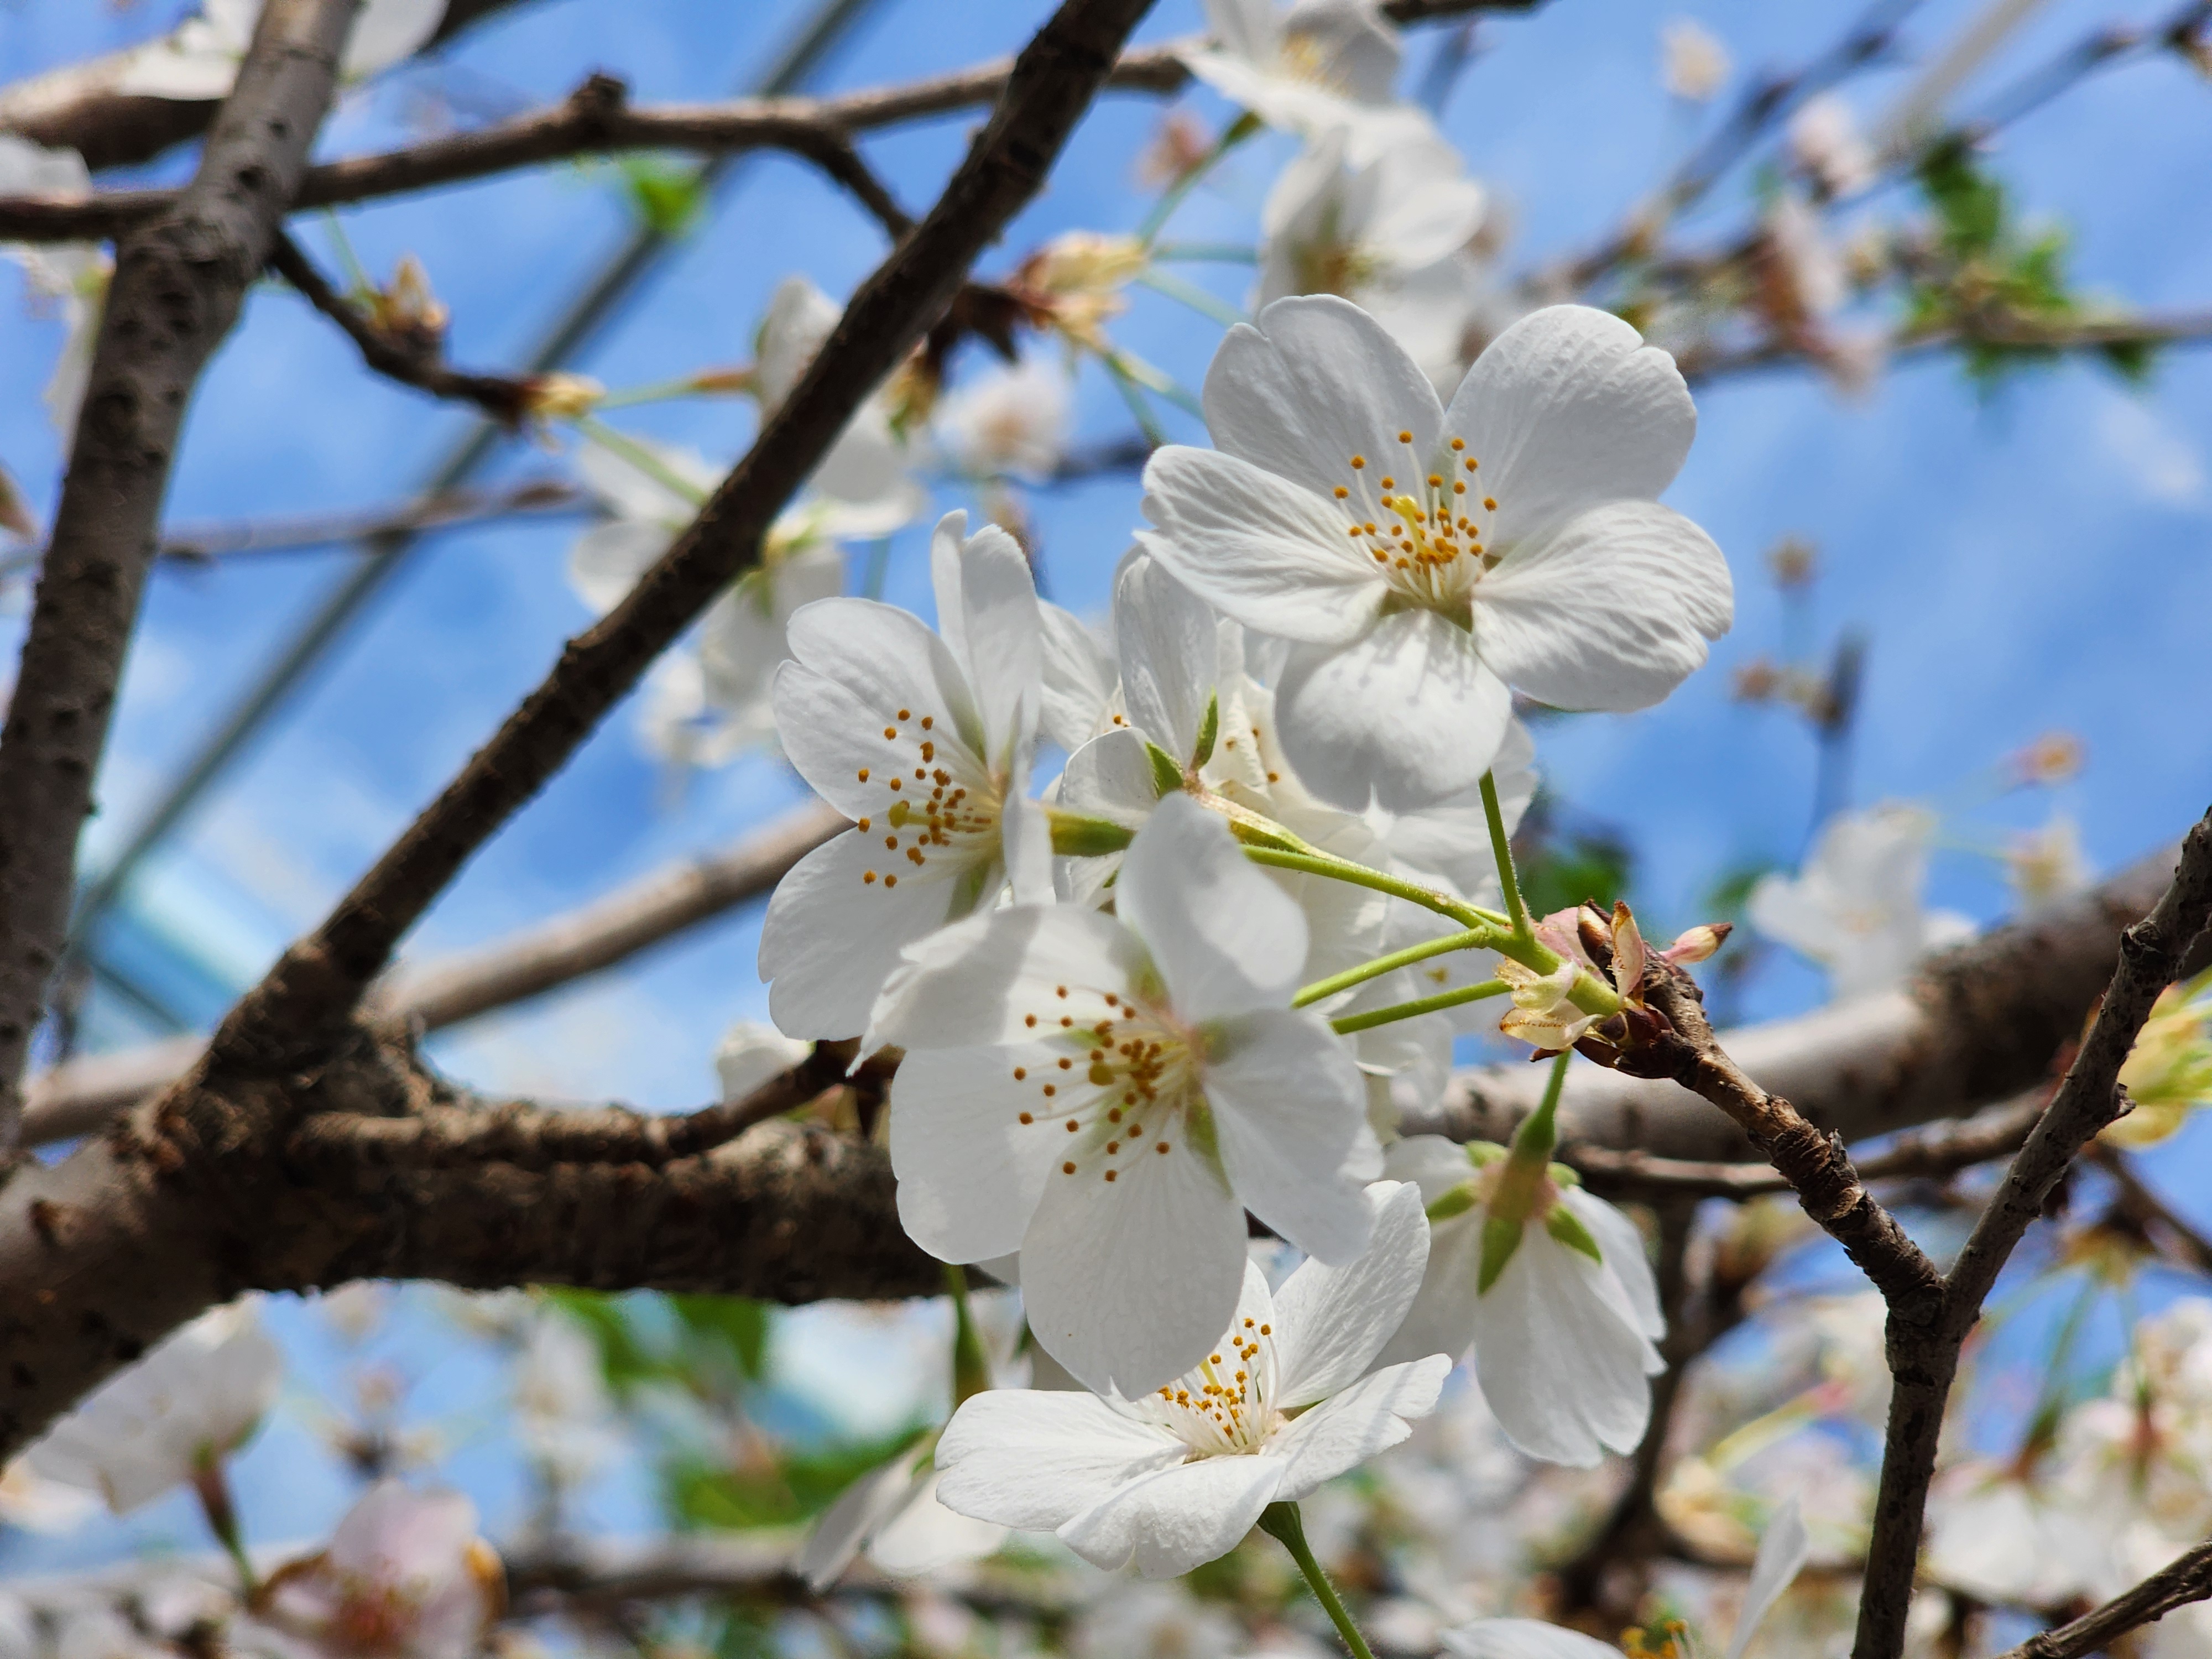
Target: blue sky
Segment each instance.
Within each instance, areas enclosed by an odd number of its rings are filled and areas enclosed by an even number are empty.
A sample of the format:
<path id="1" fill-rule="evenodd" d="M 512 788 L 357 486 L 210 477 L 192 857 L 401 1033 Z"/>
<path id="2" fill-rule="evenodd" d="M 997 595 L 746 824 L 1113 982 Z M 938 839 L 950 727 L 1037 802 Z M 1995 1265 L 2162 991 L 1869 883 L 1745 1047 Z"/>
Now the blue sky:
<path id="1" fill-rule="evenodd" d="M 1729 703 L 1729 668 L 1780 645 L 1782 614 L 1759 560 L 1785 533 L 1820 547 L 1818 632 L 1862 627 L 1873 643 L 1854 776 L 1856 797 L 1960 798 L 1998 757 L 2051 727 L 2086 741 L 2087 770 L 2060 795 L 2102 869 L 2171 839 L 2203 809 L 2212 770 L 2211 566 L 2212 356 L 2180 351 L 2140 391 L 2087 364 L 2035 372 L 1985 398 L 1942 361 L 1901 367 L 1856 402 L 1801 374 L 1703 390 L 1700 438 L 1669 501 L 1712 531 L 1737 572 L 1740 621 L 1708 668 L 1657 711 L 1548 726 L 1539 762 L 1566 801 L 1633 832 L 1643 860 L 1638 905 L 1674 921 L 1730 863 L 1795 854 L 1811 794 L 1811 746 L 1783 716 Z M 533 522 L 446 533 L 425 546 L 289 713 L 145 873 L 137 903 L 233 985 L 242 985 L 346 887 L 540 676 L 587 615 L 560 574 L 573 525 Z M 1496 20 L 1443 117 L 1473 170 L 1511 205 L 1516 266 L 1587 245 L 1657 179 L 1696 131 L 1656 83 L 1659 25 L 1690 15 L 1725 40 L 1741 70 L 1797 63 L 1846 27 L 1854 8 L 1555 0 L 1533 17 Z M 462 416 L 365 374 L 345 341 L 289 293 L 261 289 L 201 387 L 170 497 L 174 524 L 371 506 L 404 495 L 463 426 Z M 2212 303 L 2212 87 L 2164 58 L 2106 73 L 2007 131 L 1990 161 L 2026 204 L 2069 226 L 2081 285 L 2154 307 Z M 419 956 L 477 942 L 598 895 L 685 850 L 718 846 L 802 797 L 780 764 L 761 757 L 669 787 L 623 710 L 469 868 L 407 945 Z M 593 68 L 623 75 L 640 100 L 711 98 L 744 79 L 804 8 L 792 0 L 538 0 L 346 106 L 322 140 L 331 155 L 386 146 L 438 99 L 486 119 L 559 97 Z M 479 1086 L 678 1109 L 710 1096 L 714 1040 L 734 1015 L 764 1016 L 754 908 L 710 925 L 631 966 L 440 1038 L 440 1061 Z M 558 167 L 348 212 L 345 228 L 372 272 L 416 252 L 454 314 L 451 356 L 463 365 L 507 365 L 625 232 L 628 210 L 603 173 Z M 763 157 L 717 203 L 644 295 L 577 366 L 618 386 L 744 360 L 767 295 L 794 270 L 842 295 L 883 252 L 874 224 L 800 165 Z M 324 551 L 155 573 L 88 848 L 107 848 L 352 556 Z M 953 69 L 1016 47 L 1047 9 L 1040 0 L 884 0 L 817 85 L 854 88 Z M 1048 190 L 984 262 L 994 271 L 1060 229 L 1133 228 L 1145 210 L 1130 165 L 1160 114 L 1157 99 L 1116 96 L 1088 118 Z M 38 398 L 60 337 L 0 270 L 0 455 L 50 513 L 58 456 Z M 1054 598 L 1095 611 L 1137 514 L 1133 478 L 1041 494 L 1031 501 Z M 0 11 L 0 77 L 11 78 L 153 33 L 182 9 L 162 0 L 116 7 L 18 0 Z M 917 209 L 959 157 L 972 118 L 963 114 L 870 138 L 867 155 Z M 1243 152 L 1185 207 L 1179 237 L 1247 240 L 1279 147 Z M 2151 7 L 2049 0 L 1973 85 L 1996 86 L 2107 21 L 2148 21 Z M 1138 351 L 1195 386 L 1218 328 L 1162 297 L 1140 293 L 1119 331 Z M 748 406 L 728 401 L 640 409 L 631 428 L 732 457 L 750 434 Z M 1850 85 L 1853 103 L 1873 112 L 1973 8 L 1948 0 L 1916 13 L 1905 58 Z M 2006 902 L 1989 862 L 1960 851 L 1938 858 L 1933 897 L 1988 920 Z M 1121 437 L 1128 417 L 1102 376 L 1079 382 L 1080 434 Z M 1785 963 L 1760 981 L 1751 1008 L 1784 1012 L 1816 997 L 1818 980 Z M 919 530 L 895 545 L 889 596 L 927 608 Z M 1732 177 L 1686 228 L 1717 236 L 1741 219 L 1750 180 Z M 2039 818 L 2048 802 L 2008 801 L 1963 821 L 1984 838 Z M 1196 27 L 1196 0 L 1163 0 L 1144 33 L 1158 39 Z M 559 470 L 560 457 L 514 442 L 499 461 L 506 476 Z M 1207 276 L 1238 301 L 1245 274 L 1231 266 Z M 312 220 L 305 240 L 328 268 L 331 248 Z M 1438 36 L 1413 43 L 1409 86 Z"/>

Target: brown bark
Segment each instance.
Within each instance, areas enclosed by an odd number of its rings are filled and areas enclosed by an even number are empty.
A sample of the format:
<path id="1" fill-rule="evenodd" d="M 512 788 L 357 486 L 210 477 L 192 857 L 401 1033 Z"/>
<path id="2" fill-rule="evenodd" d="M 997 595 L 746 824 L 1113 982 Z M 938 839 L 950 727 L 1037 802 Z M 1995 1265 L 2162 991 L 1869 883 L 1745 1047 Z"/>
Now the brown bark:
<path id="1" fill-rule="evenodd" d="M 260 270 L 333 94 L 337 55 L 358 0 L 276 0 L 265 9 L 234 92 L 214 124 L 198 171 L 167 211 L 120 243 L 61 499 L 0 744 L 0 1153 L 15 1145 L 21 1069 L 67 927 L 77 836 L 86 815 L 186 404 L 202 368 L 235 320 L 245 290 Z"/>

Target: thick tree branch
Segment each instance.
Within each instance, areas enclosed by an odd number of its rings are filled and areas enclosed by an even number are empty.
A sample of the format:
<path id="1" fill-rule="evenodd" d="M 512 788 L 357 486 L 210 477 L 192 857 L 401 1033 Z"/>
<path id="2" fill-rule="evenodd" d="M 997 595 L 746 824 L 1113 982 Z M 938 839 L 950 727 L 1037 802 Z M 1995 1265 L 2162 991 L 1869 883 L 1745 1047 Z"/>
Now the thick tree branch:
<path id="1" fill-rule="evenodd" d="M 568 645 L 553 672 L 313 935 L 297 943 L 228 1015 L 191 1075 L 101 1139 L 54 1168 L 20 1168 L 0 1199 L 0 1443 L 17 1447 L 57 1411 L 186 1316 L 248 1283 L 372 1275 L 438 1277 L 470 1285 L 539 1275 L 567 1282 L 705 1288 L 757 1253 L 817 1294 L 902 1294 L 937 1284 L 936 1270 L 899 1231 L 880 1155 L 854 1147 L 851 1158 L 872 1158 L 878 1187 L 837 1224 L 724 1188 L 743 1143 L 678 1164 L 394 1170 L 295 1137 L 316 1110 L 358 1109 L 322 1098 L 339 1059 L 361 1047 L 350 1013 L 398 940 L 477 848 L 552 775 L 690 622 L 757 557 L 769 526 L 867 395 L 947 307 L 973 260 L 1037 190 L 1146 8 L 1146 0 L 1066 0 L 1019 58 L 999 106 L 928 216 L 860 289 L 803 377 L 693 524 L 611 613 Z M 909 1274 L 866 1291 L 818 1288 L 887 1267 Z M 735 1204 L 744 1212 L 684 1243 L 685 1225 Z M 806 1170 L 834 1159 L 831 1142 L 799 1160 Z M 363 1113 L 380 1116 L 428 1103 L 404 1098 Z M 397 1210 L 405 1225 L 376 1224 Z"/>
<path id="2" fill-rule="evenodd" d="M 298 196 L 301 207 L 334 206 L 418 191 L 577 156 L 631 150 L 675 150 L 722 155 L 777 149 L 809 159 L 855 194 L 896 235 L 903 215 L 851 148 L 855 134 L 990 104 L 1003 94 L 1015 64 L 1003 58 L 963 71 L 898 86 L 821 98 L 741 99 L 708 104 L 631 106 L 622 82 L 593 75 L 559 105 L 486 127 L 396 150 L 328 163 L 310 171 Z M 103 192 L 82 202 L 0 198 L 0 239 L 41 241 L 104 240 L 164 206 L 171 192 L 143 190 Z M 1183 57 L 1203 41 L 1191 38 L 1127 52 L 1116 62 L 1105 83 L 1114 89 L 1169 94 L 1189 81 Z M 1427 21 L 1483 12 L 1530 10 L 1540 0 L 1401 0 L 1383 9 L 1403 21 Z"/>
<path id="3" fill-rule="evenodd" d="M 584 907 L 479 947 L 410 967 L 403 963 L 374 989 L 368 1001 L 371 1016 L 395 1025 L 434 1030 L 520 1001 L 621 962 L 696 924 L 768 892 L 800 858 L 846 826 L 846 819 L 816 802 L 794 811 L 718 853 L 679 860 Z M 93 1133 L 125 1109 L 184 1074 L 205 1047 L 198 1037 L 185 1036 L 119 1053 L 71 1060 L 32 1080 L 26 1095 L 23 1144 L 35 1146 Z"/>
<path id="4" fill-rule="evenodd" d="M 94 171 L 147 161 L 169 147 L 207 132 L 221 104 L 216 100 L 182 100 L 121 94 L 115 89 L 137 48 L 125 48 L 85 62 L 66 65 L 0 89 L 0 129 L 48 147 L 78 149 Z M 424 50 L 434 49 L 479 21 L 514 5 L 515 0 L 447 0 L 444 15 Z"/>
<path id="5" fill-rule="evenodd" d="M 2072 1162 L 2095 1135 L 2127 1109 L 2118 1075 L 2158 995 L 2181 975 L 2191 951 L 2212 918 L 2212 813 L 2186 835 L 2170 883 L 2150 913 L 2122 933 L 2112 980 L 2063 1079 L 1979 1220 L 1942 1290 L 1932 1319 L 1907 1318 L 1893 1299 L 1887 1340 L 1893 1390 L 1853 1654 L 1855 1659 L 1895 1659 L 1903 1650 L 1924 1511 L 1947 1402 L 1961 1351 L 2007 1259 Z"/>
<path id="6" fill-rule="evenodd" d="M 66 932 L 78 833 L 86 816 L 185 407 L 202 368 L 229 328 L 295 191 L 334 88 L 337 56 L 358 0 L 274 0 L 264 10 L 235 89 L 211 131 L 199 170 L 164 214 L 119 245 L 57 517 L 0 743 L 0 1154 L 15 1146 L 22 1065 Z"/>

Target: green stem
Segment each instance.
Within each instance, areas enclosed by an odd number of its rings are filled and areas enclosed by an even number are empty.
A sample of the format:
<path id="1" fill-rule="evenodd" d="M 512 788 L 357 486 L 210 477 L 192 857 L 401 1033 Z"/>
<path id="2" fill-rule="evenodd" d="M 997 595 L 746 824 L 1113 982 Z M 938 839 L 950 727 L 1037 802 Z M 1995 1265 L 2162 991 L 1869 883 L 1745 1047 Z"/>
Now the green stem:
<path id="1" fill-rule="evenodd" d="M 1244 854 L 1255 863 L 1317 875 L 1387 893 L 1449 917 L 1467 929 L 1488 928 L 1493 933 L 1490 947 L 1540 975 L 1558 969 L 1560 959 L 1528 932 L 1499 935 L 1498 930 L 1511 928 L 1508 917 L 1389 874 L 1325 854 L 1293 852 L 1246 843 Z M 1568 996 L 1579 1011 L 1602 1018 L 1619 1012 L 1621 1004 L 1620 994 L 1584 969 L 1578 971 Z"/>
<path id="2" fill-rule="evenodd" d="M 1515 934 L 1525 939 L 1532 936 L 1524 901 L 1518 882 L 1508 836 L 1504 828 L 1493 774 L 1486 769 L 1480 781 L 1480 793 L 1510 920 Z"/>
<path id="3" fill-rule="evenodd" d="M 358 299 L 372 295 L 376 291 L 375 285 L 362 265 L 338 215 L 334 209 L 325 208 L 322 216 L 340 260 L 347 273 L 350 298 Z"/>
<path id="4" fill-rule="evenodd" d="M 1243 312 L 1194 283 L 1170 272 L 1153 270 L 1140 275 L 1135 281 L 1182 303 L 1228 328 L 1249 320 Z"/>
<path id="5" fill-rule="evenodd" d="M 1242 113 L 1225 131 L 1206 155 L 1165 191 L 1139 228 L 1138 239 L 1149 249 L 1172 215 L 1199 182 L 1235 147 L 1260 129 L 1262 124 L 1249 112 Z"/>
<path id="6" fill-rule="evenodd" d="M 1251 264 L 1258 264 L 1259 252 L 1252 246 L 1236 243 L 1187 242 L 1156 244 L 1152 252 L 1155 262 L 1229 263 Z"/>
<path id="7" fill-rule="evenodd" d="M 693 506 L 704 506 L 708 494 L 672 471 L 648 447 L 587 415 L 574 416 L 572 422 L 580 435 L 616 454 Z"/>
<path id="8" fill-rule="evenodd" d="M 1259 1519 L 1259 1526 L 1283 1544 L 1296 1562 L 1316 1598 L 1356 1659 L 1374 1659 L 1374 1656 L 1312 1553 L 1304 1535 L 1299 1508 L 1295 1502 L 1270 1503 Z"/>
<path id="9" fill-rule="evenodd" d="M 1555 1057 L 1539 1108 L 1516 1130 L 1511 1147 L 1515 1158 L 1535 1162 L 1540 1167 L 1547 1166 L 1557 1143 L 1556 1115 L 1563 1091 L 1564 1079 L 1572 1051 L 1562 1051 Z"/>
<path id="10" fill-rule="evenodd" d="M 1194 416 L 1204 419 L 1204 408 L 1200 399 L 1164 371 L 1118 347 L 1106 355 L 1109 367 L 1148 391 L 1165 398 Z"/>
<path id="11" fill-rule="evenodd" d="M 1146 442 L 1155 449 L 1164 446 L 1169 441 L 1139 386 L 1121 365 L 1116 354 L 1106 353 L 1101 359 L 1117 390 L 1123 398 Z"/>
<path id="12" fill-rule="evenodd" d="M 956 1322 L 952 1358 L 953 1367 L 952 1387 L 954 1408 L 972 1396 L 988 1390 L 991 1385 L 988 1363 L 970 1311 L 966 1276 L 961 1265 L 945 1264 L 943 1274 L 948 1295 L 952 1302 Z"/>
<path id="13" fill-rule="evenodd" d="M 211 1530 L 229 1556 L 239 1576 L 243 1599 L 250 1602 L 258 1590 L 258 1582 L 247 1552 L 221 1461 L 209 1456 L 195 1471 L 191 1483 Z"/>
<path id="14" fill-rule="evenodd" d="M 1346 1035 L 1505 994 L 1510 988 L 1503 980 L 1491 979 L 1419 999 L 1340 1017 L 1331 1021 L 1332 1028 L 1340 1035 Z"/>
<path id="15" fill-rule="evenodd" d="M 1303 1007 L 1393 970 L 1438 955 L 1486 946 L 1494 936 L 1494 930 L 1485 927 L 1439 937 L 1368 961 L 1312 982 L 1299 990 L 1291 1000 L 1291 1007 Z"/>
<path id="16" fill-rule="evenodd" d="M 650 403 L 709 394 L 702 392 L 698 384 L 699 377 L 696 374 L 667 380 L 652 383 L 608 392 L 599 399 L 598 406 L 602 410 L 632 406 Z"/>

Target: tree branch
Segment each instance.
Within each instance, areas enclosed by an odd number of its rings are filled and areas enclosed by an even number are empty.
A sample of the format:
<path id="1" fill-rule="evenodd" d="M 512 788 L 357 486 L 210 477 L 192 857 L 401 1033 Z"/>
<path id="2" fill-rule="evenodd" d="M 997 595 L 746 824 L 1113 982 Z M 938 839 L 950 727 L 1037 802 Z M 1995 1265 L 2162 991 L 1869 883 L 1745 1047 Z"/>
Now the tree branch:
<path id="1" fill-rule="evenodd" d="M 272 243 L 268 264 L 317 310 L 335 322 L 354 342 L 367 366 L 376 373 L 440 398 L 471 402 L 489 417 L 512 428 L 520 422 L 530 406 L 531 386 L 523 379 L 456 370 L 443 361 L 442 339 L 435 336 L 406 338 L 383 328 L 333 289 L 290 237 L 279 229 Z"/>
<path id="2" fill-rule="evenodd" d="M 1905 1319 L 1893 1301 L 1887 1340 L 1893 1387 L 1853 1659 L 1894 1659 L 1903 1650 L 1925 1505 L 1948 1400 L 1962 1348 L 2003 1265 L 2069 1166 L 2095 1135 L 2127 1109 L 2118 1074 L 2158 995 L 2182 973 L 2187 956 L 2212 918 L 2212 813 L 2186 835 L 2170 883 L 2150 913 L 2124 932 L 2110 985 L 2062 1083 L 1970 1236 L 1937 1299 L 1934 1319 Z"/>
<path id="3" fill-rule="evenodd" d="M 872 1159 L 876 1189 L 839 1223 L 722 1189 L 743 1143 L 653 1170 L 635 1164 L 421 1170 L 340 1163 L 327 1145 L 294 1139 L 322 1101 L 337 1059 L 361 1046 L 350 1012 L 405 932 L 481 844 L 556 771 L 680 631 L 757 559 L 769 524 L 868 395 L 947 307 L 974 259 L 1037 190 L 1146 7 L 1146 0 L 1066 0 L 1018 58 L 997 109 L 928 215 L 860 289 L 795 388 L 694 522 L 611 613 L 569 644 L 550 674 L 314 933 L 295 945 L 224 1020 L 199 1066 L 160 1099 L 58 1166 L 20 1168 L 0 1198 L 0 1334 L 11 1364 L 0 1378 L 0 1443 L 15 1447 L 82 1391 L 191 1314 L 252 1281 L 422 1275 L 472 1285 L 537 1275 L 566 1282 L 696 1288 L 780 1258 L 787 1289 L 820 1294 L 903 1294 L 939 1283 L 937 1269 L 899 1231 L 880 1153 L 821 1145 L 804 1160 Z M 738 1202 L 754 1207 L 685 1244 L 684 1224 Z M 397 1209 L 405 1226 L 375 1224 Z M 332 1188 L 350 1167 L 356 1188 Z"/>
<path id="4" fill-rule="evenodd" d="M 622 82 L 595 74 L 558 105 L 489 126 L 380 154 L 330 162 L 309 171 L 298 196 L 299 207 L 332 206 L 401 194 L 577 156 L 631 150 L 675 150 L 724 155 L 764 149 L 785 150 L 811 161 L 854 194 L 896 236 L 903 215 L 852 149 L 854 134 L 990 104 L 1004 93 L 1014 69 L 1012 60 L 1000 59 L 963 71 L 898 86 L 823 98 L 741 99 L 707 104 L 631 106 Z M 0 198 L 0 240 L 44 241 L 104 240 L 162 208 L 173 193 L 158 190 L 103 191 L 88 199 Z M 1184 57 L 1205 42 L 1192 37 L 1124 52 L 1104 82 L 1109 88 L 1170 94 L 1188 83 Z M 1400 0 L 1384 11 L 1407 22 L 1492 11 L 1529 11 L 1541 0 Z"/>
<path id="5" fill-rule="evenodd" d="M 209 129 L 220 106 L 220 100 L 176 100 L 123 94 L 114 89 L 137 49 L 133 46 L 51 70 L 0 89 L 0 131 L 13 133 L 47 147 L 76 149 L 94 171 L 146 162 L 173 145 L 199 136 Z M 515 0 L 447 0 L 443 18 L 424 48 L 427 52 L 442 45 L 481 20 L 507 9 Z"/>
<path id="6" fill-rule="evenodd" d="M 2115 1638 L 2156 1620 L 2174 1608 L 2212 1596 L 2212 1540 L 2185 1552 L 2168 1565 L 2126 1592 L 2058 1629 L 2042 1632 L 2000 1656 L 1997 1659 L 2077 1659 L 2108 1649 Z"/>
<path id="7" fill-rule="evenodd" d="M 334 88 L 337 58 L 358 0 L 277 0 L 264 9 L 234 90 L 213 126 L 198 173 L 161 216 L 123 240 L 109 289 L 56 520 L 0 748 L 0 1154 L 15 1148 L 21 1098 L 17 1084 L 67 927 L 76 842 L 90 798 L 185 407 L 202 368 L 231 325 L 299 182 Z"/>

